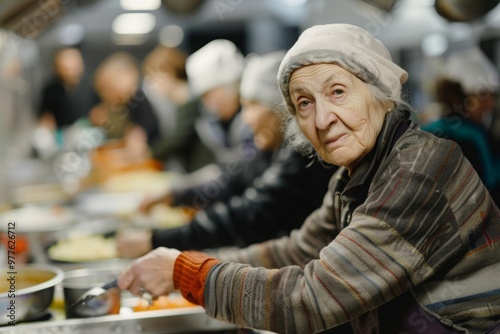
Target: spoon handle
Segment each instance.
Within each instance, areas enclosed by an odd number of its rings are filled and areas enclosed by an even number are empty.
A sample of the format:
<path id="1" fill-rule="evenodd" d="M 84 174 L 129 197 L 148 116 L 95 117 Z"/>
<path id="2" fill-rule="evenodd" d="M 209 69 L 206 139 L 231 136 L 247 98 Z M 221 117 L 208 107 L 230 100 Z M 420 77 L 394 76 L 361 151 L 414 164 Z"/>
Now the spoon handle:
<path id="1" fill-rule="evenodd" d="M 116 279 L 102 286 L 101 288 L 105 290 L 108 290 L 112 288 L 118 287 L 118 280 Z"/>

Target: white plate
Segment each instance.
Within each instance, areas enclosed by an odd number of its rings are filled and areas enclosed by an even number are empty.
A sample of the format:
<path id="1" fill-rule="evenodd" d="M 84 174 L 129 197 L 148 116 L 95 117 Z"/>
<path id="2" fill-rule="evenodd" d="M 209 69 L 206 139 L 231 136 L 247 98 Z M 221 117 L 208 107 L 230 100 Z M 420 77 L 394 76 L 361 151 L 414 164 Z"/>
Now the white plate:
<path id="1" fill-rule="evenodd" d="M 123 192 L 109 193 L 103 192 L 105 193 L 86 194 L 77 200 L 77 207 L 82 213 L 94 216 L 120 216 L 137 212 L 139 206 L 144 196 L 142 193 L 136 192 Z"/>
<path id="2" fill-rule="evenodd" d="M 55 231 L 69 227 L 76 222 L 76 217 L 74 211 L 68 207 L 56 205 L 50 206 L 28 206 L 3 212 L 0 215 L 0 230 L 5 231 L 9 230 L 15 233 L 48 232 Z"/>

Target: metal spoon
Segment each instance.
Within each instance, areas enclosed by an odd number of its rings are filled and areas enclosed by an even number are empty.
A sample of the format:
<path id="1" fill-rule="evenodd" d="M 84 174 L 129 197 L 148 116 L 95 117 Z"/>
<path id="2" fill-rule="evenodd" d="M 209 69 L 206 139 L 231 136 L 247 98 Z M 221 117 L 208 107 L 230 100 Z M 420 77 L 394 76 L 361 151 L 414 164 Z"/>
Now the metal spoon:
<path id="1" fill-rule="evenodd" d="M 109 290 L 114 288 L 118 288 L 118 280 L 116 279 L 104 285 L 99 287 L 95 287 L 90 289 L 80 296 L 77 301 L 70 306 L 70 309 L 80 314 L 88 316 L 92 316 L 96 314 L 101 314 L 101 311 L 105 311 L 104 308 L 109 308 L 109 298 L 108 294 Z M 144 290 L 141 290 L 141 297 L 147 300 L 149 305 L 152 305 L 154 297 L 148 292 Z"/>
<path id="2" fill-rule="evenodd" d="M 77 301 L 70 306 L 70 309 L 75 310 L 80 308 L 84 306 L 90 310 L 96 310 L 103 306 L 103 301 L 107 301 L 106 295 L 109 290 L 118 287 L 118 280 L 116 279 L 104 285 L 99 287 L 95 287 L 90 289 L 80 296 Z"/>

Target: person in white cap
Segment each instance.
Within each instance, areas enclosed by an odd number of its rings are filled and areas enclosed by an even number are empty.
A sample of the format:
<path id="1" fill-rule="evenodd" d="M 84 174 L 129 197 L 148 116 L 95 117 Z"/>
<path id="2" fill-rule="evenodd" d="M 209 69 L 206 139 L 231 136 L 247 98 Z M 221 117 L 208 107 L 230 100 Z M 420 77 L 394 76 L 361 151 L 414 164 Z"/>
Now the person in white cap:
<path id="1" fill-rule="evenodd" d="M 252 142 L 251 132 L 241 119 L 238 90 L 244 63 L 244 56 L 230 40 L 218 39 L 207 44 L 195 52 L 187 58 L 185 67 L 190 93 L 190 100 L 179 108 L 176 114 L 175 127 L 156 145 L 151 150 L 152 156 L 156 159 L 170 162 L 170 166 L 166 164 L 166 169 L 173 169 L 176 173 L 189 174 L 199 170 L 204 167 L 208 169 L 192 175 L 195 182 L 204 182 L 207 175 L 212 176 L 220 170 L 218 163 L 225 165 L 251 159 L 255 151 Z M 177 157 L 177 166 L 171 164 L 173 157 Z"/>
<path id="2" fill-rule="evenodd" d="M 208 315 L 241 326 L 281 333 L 315 333 L 328 330 L 333 333 L 483 333 L 499 323 L 500 315 L 500 282 L 497 278 L 500 267 L 500 212 L 475 171 L 454 142 L 440 138 L 421 130 L 411 119 L 411 108 L 401 100 L 401 88 L 408 74 L 391 60 L 390 54 L 383 44 L 361 28 L 346 24 L 329 24 L 312 27 L 304 31 L 281 63 L 278 80 L 289 114 L 287 135 L 291 142 L 328 163 L 341 166 L 332 178 L 322 205 L 307 218 L 301 228 L 284 237 L 214 257 L 206 253 L 159 248 L 136 260 L 119 278 L 119 286 L 137 295 L 144 289 L 157 296 L 178 289 L 189 300 L 204 307 Z"/>
<path id="3" fill-rule="evenodd" d="M 320 205 L 327 190 L 328 182 L 336 168 L 326 168 L 318 163 L 311 164 L 309 158 L 301 156 L 296 150 L 284 144 L 281 131 L 283 116 L 281 111 L 282 97 L 276 81 L 277 70 L 286 52 L 277 51 L 264 55 L 253 55 L 249 58 L 242 77 L 240 89 L 243 118 L 253 131 L 255 145 L 258 149 L 256 157 L 239 168 L 223 173 L 217 180 L 200 185 L 196 191 L 179 191 L 175 185 L 164 194 L 142 204 L 146 212 L 158 203 L 166 203 L 173 206 L 194 206 L 204 210 L 194 217 L 189 223 L 177 228 L 159 229 L 142 233 L 120 234 L 117 240 L 118 252 L 123 257 L 139 257 L 154 248 L 163 246 L 186 250 L 213 248 L 229 246 L 241 247 L 281 236 L 300 226 L 305 218 Z M 228 197 L 227 193 L 234 194 Z"/>
<path id="4" fill-rule="evenodd" d="M 204 143 L 214 151 L 217 162 L 226 164 L 241 160 L 248 159 L 256 152 L 252 144 L 252 135 L 250 130 L 241 118 L 239 99 L 239 87 L 244 64 L 244 57 L 238 48 L 230 40 L 218 39 L 208 43 L 187 58 L 186 69 L 189 84 L 193 95 L 201 98 L 202 117 L 198 118 L 195 125 L 198 134 Z"/>
<path id="5" fill-rule="evenodd" d="M 453 140 L 459 144 L 463 153 L 471 163 L 490 192 L 496 204 L 500 205 L 500 152 L 494 139 L 488 131 L 489 123 L 493 114 L 500 83 L 498 72 L 494 65 L 477 46 L 457 51 L 452 53 L 447 60 L 441 76 L 436 83 L 436 94 L 443 107 L 443 118 L 428 124 L 423 125 L 422 129 L 429 131 L 438 136 Z"/>

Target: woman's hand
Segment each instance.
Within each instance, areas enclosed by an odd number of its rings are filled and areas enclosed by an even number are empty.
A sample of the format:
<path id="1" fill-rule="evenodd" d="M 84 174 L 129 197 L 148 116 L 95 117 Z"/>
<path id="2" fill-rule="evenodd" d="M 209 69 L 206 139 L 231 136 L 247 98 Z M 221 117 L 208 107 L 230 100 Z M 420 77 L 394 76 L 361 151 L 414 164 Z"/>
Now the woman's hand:
<path id="1" fill-rule="evenodd" d="M 128 269 L 123 272 L 118 281 L 118 285 L 120 289 L 128 290 L 135 295 L 140 295 L 145 291 L 150 293 L 155 297 L 168 294 L 174 290 L 173 274 L 175 261 L 181 252 L 175 249 L 160 247 L 133 262 Z"/>
<path id="2" fill-rule="evenodd" d="M 136 258 L 140 256 L 144 255 L 152 250 L 152 239 L 151 241 L 152 232 L 144 230 L 143 231 L 137 230 L 132 231 L 126 230 L 118 233 L 116 237 L 117 246 L 117 250 L 119 257 L 126 258 Z"/>

